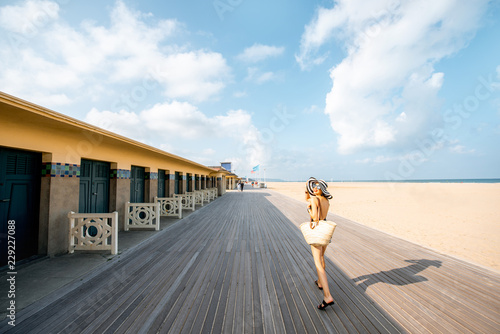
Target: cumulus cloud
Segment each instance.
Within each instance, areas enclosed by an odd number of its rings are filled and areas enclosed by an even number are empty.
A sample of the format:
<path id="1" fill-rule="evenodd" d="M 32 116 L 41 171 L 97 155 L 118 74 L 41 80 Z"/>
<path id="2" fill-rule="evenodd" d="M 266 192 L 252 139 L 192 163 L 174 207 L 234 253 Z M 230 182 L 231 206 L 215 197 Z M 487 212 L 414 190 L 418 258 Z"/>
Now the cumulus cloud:
<path id="1" fill-rule="evenodd" d="M 271 46 L 259 44 L 256 43 L 252 46 L 245 49 L 242 53 L 237 56 L 237 58 L 245 62 L 254 63 L 259 62 L 267 58 L 272 57 L 276 57 L 282 55 L 286 49 L 283 47 Z"/>
<path id="2" fill-rule="evenodd" d="M 452 55 L 467 45 L 479 25 L 487 5 L 487 0 L 470 3 L 458 1 L 432 1 L 428 0 L 395 2 L 391 0 L 370 1 L 354 0 L 339 0 L 332 9 L 320 8 L 313 19 L 306 27 L 301 40 L 300 51 L 296 58 L 303 68 L 319 61 L 323 46 L 335 38 L 345 46 L 346 56 L 340 63 L 331 68 L 330 75 L 333 85 L 326 97 L 325 113 L 329 115 L 332 128 L 338 133 L 338 149 L 340 153 L 350 153 L 364 149 L 403 145 L 413 141 L 414 137 L 426 132 L 435 124 L 440 104 L 438 93 L 443 83 L 444 73 L 436 72 L 433 65 L 442 58 Z"/>
<path id="3" fill-rule="evenodd" d="M 13 33 L 29 36 L 36 34 L 37 30 L 42 28 L 51 21 L 58 19 L 59 10 L 59 6 L 56 2 L 48 1 L 30 0 L 21 5 L 7 6 L 0 8 L 0 27 L 1 27 Z"/>
<path id="4" fill-rule="evenodd" d="M 195 52 L 179 53 L 165 57 L 158 64 L 153 75 L 157 80 L 165 86 L 165 92 L 168 97 L 191 99 L 195 101 L 203 101 L 215 95 L 222 90 L 225 86 L 226 81 L 229 77 L 229 69 L 224 58 L 221 54 L 212 52 L 208 53 L 204 51 L 197 51 Z"/>
<path id="5" fill-rule="evenodd" d="M 117 1 L 110 14 L 110 25 L 105 26 L 89 21 L 82 22 L 79 27 L 70 26 L 59 16 L 59 7 L 56 2 L 37 0 L 31 0 L 16 6 L 0 7 L 0 28 L 4 33 L 0 35 L 0 40 L 4 46 L 0 52 L 0 60 L 4 66 L 0 70 L 1 89 L 18 96 L 27 96 L 39 103 L 44 103 L 35 97 L 39 95 L 50 101 L 68 103 L 72 100 L 71 96 L 60 97 L 60 87 L 65 87 L 66 92 L 73 92 L 75 96 L 80 96 L 85 92 L 80 89 L 84 85 L 89 92 L 93 86 L 119 84 L 133 84 L 149 76 L 158 81 L 166 97 L 172 99 L 181 98 L 192 101 L 202 101 L 216 96 L 225 86 L 230 77 L 230 70 L 223 56 L 219 53 L 206 50 L 196 50 L 184 45 L 174 44 L 175 33 L 184 29 L 183 25 L 175 20 L 155 20 L 152 15 L 131 10 L 122 1 Z"/>
<path id="6" fill-rule="evenodd" d="M 159 103 L 150 108 L 137 113 L 122 110 L 117 112 L 93 109 L 86 115 L 85 121 L 108 130 L 142 142 L 148 143 L 159 138 L 165 142 L 181 139 L 191 141 L 199 141 L 207 138 L 230 139 L 237 143 L 239 156 L 244 156 L 248 164 L 264 162 L 269 158 L 269 147 L 262 142 L 260 132 L 253 124 L 251 114 L 243 110 L 230 110 L 226 114 L 209 117 L 193 105 L 187 102 L 174 101 L 163 103 Z M 166 144 L 163 148 L 168 149 L 172 147 Z"/>

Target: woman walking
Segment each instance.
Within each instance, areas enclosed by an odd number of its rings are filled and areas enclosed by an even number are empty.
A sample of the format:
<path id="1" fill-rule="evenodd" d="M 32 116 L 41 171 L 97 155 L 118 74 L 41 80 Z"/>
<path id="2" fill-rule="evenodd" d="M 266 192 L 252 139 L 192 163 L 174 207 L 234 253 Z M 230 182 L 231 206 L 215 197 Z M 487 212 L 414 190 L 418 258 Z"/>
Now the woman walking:
<path id="1" fill-rule="evenodd" d="M 311 217 L 310 224 L 310 228 L 313 229 L 322 221 L 326 221 L 326 219 L 330 205 L 329 200 L 333 197 L 327 190 L 328 186 L 325 181 L 316 179 L 312 177 L 307 181 L 306 186 L 305 197 L 308 202 L 308 211 Z M 324 310 L 327 306 L 335 304 L 329 289 L 325 267 L 324 254 L 328 245 L 323 245 L 311 244 L 311 249 L 318 276 L 318 280 L 315 283 L 319 289 L 323 291 L 324 298 L 322 302 L 317 309 Z"/>

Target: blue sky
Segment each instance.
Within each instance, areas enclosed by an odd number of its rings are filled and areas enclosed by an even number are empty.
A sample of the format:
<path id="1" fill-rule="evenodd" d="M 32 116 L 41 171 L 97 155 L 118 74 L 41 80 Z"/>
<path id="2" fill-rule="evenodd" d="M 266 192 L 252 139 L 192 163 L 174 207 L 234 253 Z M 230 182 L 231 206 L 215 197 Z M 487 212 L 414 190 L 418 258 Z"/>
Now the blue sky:
<path id="1" fill-rule="evenodd" d="M 222 161 L 231 161 L 238 176 L 249 176 L 253 166 L 260 164 L 262 176 L 292 180 L 303 180 L 312 175 L 327 180 L 390 180 L 444 178 L 500 178 L 500 3 L 496 1 L 396 1 L 392 0 L 286 1 L 211 0 L 207 1 L 151 1 L 127 0 L 117 1 L 33 0 L 29 1 L 2 1 L 0 12 L 0 90 L 62 113 L 206 165 L 216 165 Z"/>

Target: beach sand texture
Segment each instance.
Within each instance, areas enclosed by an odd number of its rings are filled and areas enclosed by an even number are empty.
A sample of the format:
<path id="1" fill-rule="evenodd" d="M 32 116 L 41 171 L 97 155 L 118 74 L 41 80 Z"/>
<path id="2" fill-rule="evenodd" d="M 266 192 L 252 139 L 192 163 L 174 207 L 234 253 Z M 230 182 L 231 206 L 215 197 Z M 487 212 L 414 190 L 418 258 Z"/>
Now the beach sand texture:
<path id="1" fill-rule="evenodd" d="M 500 184 L 472 183 L 388 183 L 334 182 L 329 184 L 329 190 L 332 196 L 330 212 L 362 224 L 432 249 L 488 268 L 500 273 Z M 307 206 L 304 198 L 305 182 L 268 182 L 268 188 L 301 201 Z"/>

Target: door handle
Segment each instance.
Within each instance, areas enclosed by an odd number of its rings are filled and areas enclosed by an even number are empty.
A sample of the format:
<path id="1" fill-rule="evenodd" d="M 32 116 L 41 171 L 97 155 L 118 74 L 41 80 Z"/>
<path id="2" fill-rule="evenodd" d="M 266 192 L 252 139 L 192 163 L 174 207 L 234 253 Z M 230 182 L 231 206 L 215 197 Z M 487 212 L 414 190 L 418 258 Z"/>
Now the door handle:
<path id="1" fill-rule="evenodd" d="M 11 200 L 9 199 L 5 199 L 1 200 L 1 202 L 8 202 Z"/>

